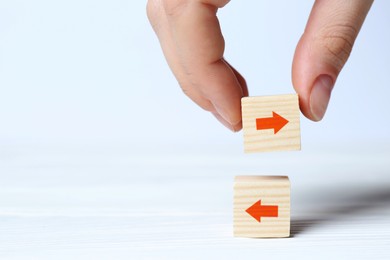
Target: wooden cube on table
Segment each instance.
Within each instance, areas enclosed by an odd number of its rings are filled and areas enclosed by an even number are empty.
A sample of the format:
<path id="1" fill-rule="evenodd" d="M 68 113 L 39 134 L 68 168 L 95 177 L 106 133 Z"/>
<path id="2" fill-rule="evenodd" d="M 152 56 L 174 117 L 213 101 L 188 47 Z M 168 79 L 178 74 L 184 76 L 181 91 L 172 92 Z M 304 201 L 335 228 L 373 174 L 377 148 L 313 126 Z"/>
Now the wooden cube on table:
<path id="1" fill-rule="evenodd" d="M 244 151 L 247 153 L 272 151 L 283 150 L 300 150 L 301 146 L 300 137 L 300 118 L 298 94 L 291 94 L 289 95 L 263 96 L 261 97 L 246 97 L 242 98 L 242 119 L 243 125 Z"/>
<path id="2" fill-rule="evenodd" d="M 287 176 L 236 176 L 234 184 L 234 205 L 233 209 L 234 225 L 234 236 L 241 237 L 266 238 L 277 237 L 290 237 L 290 183 Z"/>

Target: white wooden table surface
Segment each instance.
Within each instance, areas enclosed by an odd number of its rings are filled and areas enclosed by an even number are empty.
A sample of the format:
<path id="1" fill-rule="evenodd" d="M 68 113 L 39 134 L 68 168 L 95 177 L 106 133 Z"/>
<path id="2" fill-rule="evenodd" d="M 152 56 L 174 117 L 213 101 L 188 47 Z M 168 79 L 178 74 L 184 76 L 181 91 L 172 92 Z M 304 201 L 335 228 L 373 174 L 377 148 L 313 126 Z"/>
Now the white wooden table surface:
<path id="1" fill-rule="evenodd" d="M 1 146 L 0 151 L 0 259 L 248 259 L 252 258 L 275 259 L 390 259 L 390 145 L 368 145 L 363 149 L 361 145 L 320 148 L 305 148 L 300 152 L 243 155 L 241 151 L 232 152 L 228 149 L 212 150 L 177 148 L 175 153 L 160 147 L 160 151 L 141 151 L 130 146 L 37 146 Z M 292 184 L 292 237 L 285 239 L 256 239 L 234 238 L 232 234 L 232 196 L 233 176 L 242 174 L 284 174 L 289 176 Z"/>

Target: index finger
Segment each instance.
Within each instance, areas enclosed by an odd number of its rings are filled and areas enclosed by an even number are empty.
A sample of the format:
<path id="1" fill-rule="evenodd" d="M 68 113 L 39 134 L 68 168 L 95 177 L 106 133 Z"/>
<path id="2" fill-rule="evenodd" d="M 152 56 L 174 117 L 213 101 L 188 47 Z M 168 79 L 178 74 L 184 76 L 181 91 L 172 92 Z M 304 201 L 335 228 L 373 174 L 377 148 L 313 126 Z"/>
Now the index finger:
<path id="1" fill-rule="evenodd" d="M 212 103 L 218 113 L 228 122 L 232 125 L 240 124 L 241 120 L 241 100 L 242 96 L 247 95 L 246 85 L 241 76 L 223 59 L 223 55 L 225 46 L 218 19 L 216 15 L 218 8 L 223 7 L 228 1 L 224 0 L 190 1 L 177 0 L 173 1 L 164 1 L 164 6 L 172 32 L 173 41 L 179 61 L 192 88 L 196 88 L 198 92 Z"/>

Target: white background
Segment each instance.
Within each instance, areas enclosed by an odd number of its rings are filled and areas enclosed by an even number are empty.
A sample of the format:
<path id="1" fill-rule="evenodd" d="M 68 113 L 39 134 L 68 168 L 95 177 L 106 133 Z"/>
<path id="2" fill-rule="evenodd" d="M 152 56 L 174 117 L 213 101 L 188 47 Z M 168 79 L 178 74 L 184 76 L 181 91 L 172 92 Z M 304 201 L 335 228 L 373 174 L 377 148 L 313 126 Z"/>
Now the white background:
<path id="1" fill-rule="evenodd" d="M 242 133 L 231 133 L 184 96 L 167 66 L 156 38 L 146 18 L 144 1 L 124 1 L 80 0 L 56 1 L 0 0 L 0 255 L 2 259 L 83 258 L 103 259 L 122 258 L 226 258 L 252 257 L 260 252 L 264 255 L 305 259 L 319 258 L 389 258 L 390 238 L 390 162 L 389 83 L 390 61 L 390 1 L 380 0 L 375 2 L 358 37 L 351 58 L 338 79 L 326 117 L 321 123 L 313 123 L 301 116 L 302 151 L 243 155 Z M 246 77 L 251 95 L 267 95 L 292 93 L 291 64 L 296 44 L 303 31 L 313 1 L 241 1 L 230 2 L 219 14 L 227 45 L 225 57 Z M 234 239 L 231 234 L 232 181 L 235 174 L 289 174 L 292 184 L 292 238 L 283 240 L 256 240 Z"/>
<path id="2" fill-rule="evenodd" d="M 0 143 L 28 142 L 45 143 L 105 141 L 148 144 L 206 144 L 214 147 L 222 143 L 238 150 L 242 142 L 241 134 L 231 134 L 183 95 L 165 62 L 157 40 L 148 23 L 145 13 L 145 1 L 91 1 L 87 0 L 67 1 L 12 1 L 0 0 Z M 390 138 L 390 125 L 387 120 L 390 109 L 389 95 L 390 47 L 390 15 L 390 3 L 384 0 L 375 2 L 356 42 L 351 58 L 339 78 L 324 122 L 317 124 L 302 119 L 302 137 L 304 145 L 320 142 L 382 142 Z M 219 14 L 227 44 L 225 56 L 247 79 L 251 95 L 273 95 L 293 92 L 291 81 L 291 63 L 296 44 L 303 31 L 313 1 L 231 1 Z"/>

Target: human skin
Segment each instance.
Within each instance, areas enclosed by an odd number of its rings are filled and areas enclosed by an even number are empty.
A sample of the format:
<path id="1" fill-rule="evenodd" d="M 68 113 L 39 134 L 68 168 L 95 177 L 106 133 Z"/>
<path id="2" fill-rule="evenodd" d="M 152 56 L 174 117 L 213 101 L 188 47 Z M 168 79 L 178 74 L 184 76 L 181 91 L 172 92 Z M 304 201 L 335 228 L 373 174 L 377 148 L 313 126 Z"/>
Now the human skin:
<path id="1" fill-rule="evenodd" d="M 229 0 L 149 0 L 147 6 L 147 12 L 149 20 L 158 38 L 167 61 L 184 93 L 202 108 L 210 112 L 224 125 L 232 131 L 238 131 L 242 128 L 241 107 L 241 98 L 248 95 L 248 89 L 245 80 L 237 70 L 223 58 L 225 44 L 217 16 L 217 10 L 228 4 Z M 296 48 L 292 66 L 292 81 L 295 91 L 299 94 L 301 112 L 308 118 L 314 121 L 319 121 L 324 117 L 334 85 L 340 72 L 347 61 L 358 33 L 374 0 L 317 0 L 314 4 L 304 32 Z"/>

